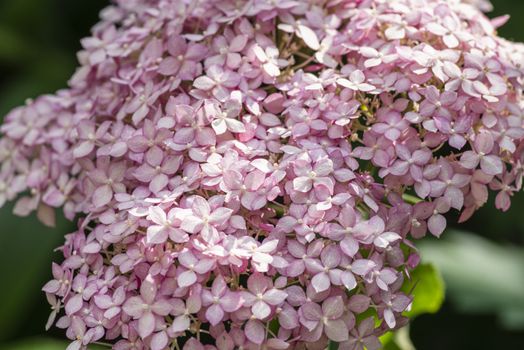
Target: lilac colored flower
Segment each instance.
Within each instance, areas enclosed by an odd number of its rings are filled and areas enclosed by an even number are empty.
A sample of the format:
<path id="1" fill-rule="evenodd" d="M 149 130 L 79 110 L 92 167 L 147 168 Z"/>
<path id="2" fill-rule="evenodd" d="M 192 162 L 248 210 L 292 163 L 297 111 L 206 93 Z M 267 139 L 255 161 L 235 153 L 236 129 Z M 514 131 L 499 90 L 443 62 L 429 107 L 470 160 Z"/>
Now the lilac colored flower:
<path id="1" fill-rule="evenodd" d="M 248 287 L 248 291 L 241 293 L 244 300 L 244 306 L 251 307 L 251 310 L 254 317 L 261 320 L 266 318 L 272 313 L 271 306 L 278 306 L 284 301 L 287 296 L 287 293 L 278 289 L 272 287 L 272 281 L 257 272 L 249 277 L 247 283 Z"/>
<path id="2" fill-rule="evenodd" d="M 93 205 L 96 207 L 101 207 L 106 205 L 113 199 L 114 193 L 118 193 L 125 192 L 125 187 L 123 183 L 124 174 L 126 169 L 125 164 L 122 162 L 110 164 L 109 158 L 105 157 L 100 158 L 96 168 L 89 172 L 89 176 L 93 181 L 96 187 L 95 191 L 93 193 Z"/>
<path id="3" fill-rule="evenodd" d="M 165 157 L 162 151 L 157 150 L 147 154 L 145 158 L 146 163 L 142 165 L 135 170 L 134 175 L 138 180 L 145 183 L 149 183 L 149 188 L 153 193 L 157 193 L 164 189 L 169 184 L 169 177 L 176 173 L 179 168 L 181 160 L 181 156 L 173 156 Z"/>
<path id="4" fill-rule="evenodd" d="M 288 62 L 279 59 L 279 52 L 277 48 L 273 47 L 267 47 L 264 49 L 257 45 L 253 46 L 253 51 L 257 59 L 262 65 L 264 72 L 268 75 L 272 77 L 276 77 L 280 75 L 280 68 L 286 66 Z"/>
<path id="5" fill-rule="evenodd" d="M 315 273 L 311 280 L 311 284 L 315 291 L 319 293 L 328 290 L 331 284 L 342 284 L 341 279 L 342 270 L 336 268 L 340 265 L 342 257 L 338 248 L 333 246 L 327 246 L 322 252 L 320 257 L 321 259 L 319 265 L 317 259 L 316 263 L 310 264 L 308 269 L 312 272 Z"/>
<path id="6" fill-rule="evenodd" d="M 366 79 L 362 71 L 356 70 L 349 75 L 349 79 L 343 78 L 337 79 L 337 83 L 343 87 L 356 91 L 360 91 L 367 92 L 374 90 L 375 88 L 374 86 L 365 82 Z"/>
<path id="7" fill-rule="evenodd" d="M 446 83 L 445 88 L 446 91 L 456 91 L 460 89 L 467 94 L 474 97 L 478 95 L 474 87 L 474 81 L 478 76 L 480 72 L 473 68 L 466 68 L 463 70 L 455 64 L 449 63 L 444 65 L 444 73 L 448 76 L 450 80 Z"/>
<path id="8" fill-rule="evenodd" d="M 110 319 L 118 315 L 121 311 L 121 306 L 126 299 L 126 293 L 124 287 L 120 287 L 115 290 L 114 296 L 104 295 L 95 295 L 94 298 L 95 303 L 100 309 L 104 310 L 104 318 Z"/>
<path id="9" fill-rule="evenodd" d="M 185 302 L 180 299 L 175 299 L 172 301 L 173 307 L 173 313 L 175 317 L 172 324 L 169 328 L 169 332 L 174 334 L 183 333 L 189 329 L 191 324 L 191 315 L 196 313 L 202 308 L 202 303 L 199 295 L 193 294 L 187 298 Z"/>
<path id="10" fill-rule="evenodd" d="M 308 192 L 313 189 L 321 196 L 333 193 L 333 180 L 328 176 L 333 170 L 332 160 L 326 159 L 322 159 L 313 166 L 309 163 L 307 161 L 299 162 L 295 165 L 295 172 L 297 176 L 293 181 L 293 189 L 299 192 Z"/>
<path id="11" fill-rule="evenodd" d="M 425 98 L 420 105 L 419 114 L 424 117 L 439 116 L 447 118 L 451 118 L 451 113 L 450 109 L 452 109 L 455 102 L 456 102 L 458 95 L 456 92 L 445 91 L 441 93 L 435 86 L 428 86 L 423 93 Z"/>
<path id="12" fill-rule="evenodd" d="M 423 177 L 422 172 L 423 166 L 427 164 L 432 157 L 431 151 L 427 149 L 421 149 L 414 151 L 412 154 L 407 147 L 400 145 L 396 147 L 396 152 L 399 159 L 393 163 L 390 169 L 390 173 L 394 175 L 400 176 L 404 175 L 409 172 L 411 177 L 416 181 L 419 182 L 421 181 Z"/>
<path id="13" fill-rule="evenodd" d="M 62 208 L 66 217 L 76 223 L 76 231 L 65 236 L 62 264 L 52 264 L 53 279 L 43 287 L 52 309 L 47 328 L 55 322 L 71 340 L 70 350 L 80 350 L 97 341 L 109 342 L 114 349 L 157 350 L 173 348 L 189 350 L 220 349 L 322 349 L 329 338 L 345 349 L 379 349 L 378 337 L 407 321 L 402 315 L 414 298 L 401 287 L 421 259 L 413 239 L 444 233 L 448 211 L 465 221 L 489 200 L 490 190 L 496 191 L 495 207 L 507 211 L 524 178 L 523 46 L 498 37 L 496 31 L 506 18 L 490 20 L 480 11 L 487 8 L 484 1 L 412 0 L 317 1 L 311 6 L 296 0 L 117 1 L 105 11 L 78 55 L 80 64 L 66 89 L 34 99 L 8 113 L 0 130 L 0 205 L 15 200 L 15 214 L 25 216 L 34 211 L 47 226 L 55 223 L 54 208 Z M 360 320 L 369 307 L 376 311 L 375 317 Z"/>
<path id="14" fill-rule="evenodd" d="M 194 196 L 191 208 L 192 212 L 187 214 L 182 214 L 180 228 L 185 231 L 192 234 L 200 233 L 205 240 L 211 240 L 218 234 L 217 229 L 226 224 L 233 212 L 232 209 L 221 207 L 212 210 L 207 200 L 199 196 Z"/>
<path id="15" fill-rule="evenodd" d="M 278 29 L 289 33 L 293 33 L 303 40 L 306 45 L 313 50 L 319 50 L 320 46 L 318 37 L 315 32 L 301 21 L 297 21 L 292 18 L 291 14 L 284 19 L 284 23 L 278 24 Z"/>
<path id="16" fill-rule="evenodd" d="M 167 316 L 171 311 L 172 305 L 165 299 L 161 299 L 157 297 L 158 290 L 156 283 L 151 276 L 147 276 L 141 283 L 140 290 L 140 295 L 129 298 L 123 306 L 123 311 L 130 316 L 138 320 L 138 332 L 140 337 L 144 338 L 152 334 L 155 328 L 156 318 L 160 316 Z"/>
<path id="17" fill-rule="evenodd" d="M 407 129 L 408 125 L 406 121 L 402 119 L 400 113 L 393 111 L 387 111 L 381 116 L 379 116 L 379 123 L 375 123 L 371 129 L 376 132 L 385 136 L 388 140 L 395 141 L 401 136 L 403 131 Z"/>
<path id="18" fill-rule="evenodd" d="M 237 87 L 241 79 L 238 74 L 228 70 L 226 70 L 219 66 L 215 65 L 208 68 L 205 75 L 196 78 L 193 84 L 195 88 L 211 92 L 215 98 L 223 102 L 229 95 L 231 91 L 230 89 Z"/>
<path id="19" fill-rule="evenodd" d="M 382 298 L 385 303 L 384 315 L 384 319 L 389 328 L 395 328 L 396 324 L 396 320 L 394 314 L 394 312 L 400 313 L 406 310 L 411 303 L 412 302 L 410 298 L 402 294 L 398 295 L 393 295 L 387 292 L 382 294 Z"/>
<path id="20" fill-rule="evenodd" d="M 79 138 L 82 141 L 75 148 L 73 151 L 73 155 L 77 158 L 85 157 L 95 149 L 95 145 L 97 138 L 103 137 L 109 125 L 108 123 L 102 124 L 104 125 L 97 129 L 96 128 L 95 124 L 88 120 L 84 120 L 79 124 L 78 128 Z"/>
<path id="21" fill-rule="evenodd" d="M 162 75 L 171 76 L 177 74 L 184 80 L 190 80 L 195 78 L 199 71 L 200 62 L 206 55 L 207 49 L 204 45 L 197 43 L 187 43 L 183 37 L 173 35 L 167 43 L 167 49 L 170 56 L 166 57 L 160 62 L 158 70 Z"/>
<path id="22" fill-rule="evenodd" d="M 370 68 L 379 66 L 383 64 L 388 64 L 394 61 L 397 57 L 396 53 L 392 53 L 393 46 L 389 45 L 385 45 L 378 50 L 372 47 L 364 47 L 360 48 L 360 52 L 362 56 L 368 58 L 364 63 L 365 68 Z"/>
<path id="23" fill-rule="evenodd" d="M 451 205 L 449 200 L 442 198 L 438 198 L 435 202 L 432 216 L 428 220 L 428 228 L 430 232 L 434 235 L 438 237 L 442 234 L 446 226 L 446 218 L 442 215 L 449 211 Z"/>
<path id="24" fill-rule="evenodd" d="M 475 136 L 473 146 L 473 150 L 464 152 L 461 158 L 461 165 L 468 169 L 475 169 L 479 164 L 482 171 L 488 175 L 497 175 L 502 173 L 503 169 L 503 164 L 500 158 L 495 155 L 490 154 L 494 149 L 494 143 L 493 136 L 488 132 L 482 132 Z"/>
<path id="25" fill-rule="evenodd" d="M 241 104 L 240 95 L 237 90 L 231 93 L 230 99 L 227 100 L 224 106 L 224 110 L 216 109 L 216 114 L 212 123 L 212 126 L 216 134 L 219 135 L 223 134 L 228 130 L 232 132 L 239 133 L 245 132 L 245 127 L 242 122 L 238 121 L 237 118 L 241 110 Z"/>
<path id="26" fill-rule="evenodd" d="M 459 210 L 462 208 L 464 201 L 464 196 L 461 189 L 467 185 L 471 179 L 470 175 L 458 173 L 454 173 L 453 169 L 450 164 L 442 160 L 437 163 L 440 171 L 437 179 L 430 181 L 430 196 L 435 197 L 443 197 L 447 199 L 452 207 Z"/>
<path id="27" fill-rule="evenodd" d="M 499 179 L 495 179 L 490 187 L 494 190 L 499 191 L 495 199 L 495 204 L 497 208 L 503 211 L 507 211 L 511 204 L 511 199 L 510 199 L 513 194 L 517 189 L 511 185 L 514 181 L 514 177 L 511 173 L 507 173 L 502 176 L 500 180 Z"/>
<path id="28" fill-rule="evenodd" d="M 350 331 L 350 336 L 348 342 L 343 344 L 345 345 L 347 344 L 349 350 L 362 350 L 366 349 L 371 350 L 377 350 L 381 348 L 381 344 L 376 335 L 374 335 L 374 319 L 371 317 L 361 321 L 357 327 Z"/>
<path id="29" fill-rule="evenodd" d="M 322 304 L 322 307 L 315 303 L 311 302 L 305 304 L 300 308 L 302 316 L 301 323 L 310 331 L 320 335 L 323 329 L 328 338 L 336 342 L 343 342 L 348 340 L 348 329 L 346 323 L 341 319 L 344 309 L 344 302 L 341 296 L 327 298 Z"/>
<path id="30" fill-rule="evenodd" d="M 182 243 L 188 241 L 188 235 L 179 228 L 174 228 L 175 224 L 180 224 L 180 221 L 176 222 L 177 212 L 176 208 L 171 210 L 166 214 L 164 210 L 161 207 L 153 206 L 149 208 L 149 213 L 148 217 L 155 225 L 150 225 L 147 229 L 147 238 L 148 242 L 157 244 L 165 242 L 168 238 L 177 243 Z"/>
<path id="31" fill-rule="evenodd" d="M 244 303 L 242 296 L 237 292 L 233 292 L 229 290 L 227 284 L 222 276 L 218 276 L 213 282 L 211 290 L 203 290 L 202 295 L 203 306 L 210 306 L 206 311 L 206 317 L 212 326 L 217 325 L 223 318 L 226 312 L 232 313 L 239 309 Z"/>
<path id="32" fill-rule="evenodd" d="M 443 41 L 446 46 L 451 49 L 456 48 L 460 43 L 459 38 L 456 36 L 461 34 L 459 30 L 460 26 L 455 17 L 447 16 L 443 18 L 442 23 L 437 23 L 436 21 L 428 23 L 427 28 L 429 32 L 442 38 Z"/>
<path id="33" fill-rule="evenodd" d="M 180 287 L 187 287 L 192 285 L 197 281 L 198 275 L 196 274 L 204 274 L 209 271 L 213 268 L 214 262 L 212 259 L 202 259 L 198 260 L 191 251 L 185 251 L 180 254 L 178 258 L 181 264 L 184 268 L 177 278 L 177 281 Z"/>

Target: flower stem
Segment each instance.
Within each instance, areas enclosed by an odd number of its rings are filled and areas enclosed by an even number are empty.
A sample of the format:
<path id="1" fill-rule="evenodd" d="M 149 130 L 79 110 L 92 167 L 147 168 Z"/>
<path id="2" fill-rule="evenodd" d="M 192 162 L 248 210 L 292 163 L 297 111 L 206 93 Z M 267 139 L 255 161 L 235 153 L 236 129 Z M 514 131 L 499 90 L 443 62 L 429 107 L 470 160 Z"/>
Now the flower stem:
<path id="1" fill-rule="evenodd" d="M 415 196 L 408 194 L 404 193 L 402 196 L 403 200 L 408 203 L 413 205 L 423 201 L 423 200 Z"/>

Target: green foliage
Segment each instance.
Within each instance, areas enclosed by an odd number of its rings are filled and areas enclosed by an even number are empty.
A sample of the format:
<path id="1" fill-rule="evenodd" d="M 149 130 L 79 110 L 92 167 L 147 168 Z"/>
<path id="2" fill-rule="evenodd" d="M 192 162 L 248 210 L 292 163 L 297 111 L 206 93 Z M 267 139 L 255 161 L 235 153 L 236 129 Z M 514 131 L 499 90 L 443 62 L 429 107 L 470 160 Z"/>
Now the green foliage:
<path id="1" fill-rule="evenodd" d="M 411 274 L 411 280 L 407 280 L 402 287 L 402 291 L 409 293 L 413 291 L 414 298 L 411 309 L 410 311 L 405 312 L 405 315 L 411 318 L 424 313 L 436 313 L 440 308 L 444 300 L 445 292 L 444 282 L 440 273 L 434 265 L 430 264 L 420 264 Z"/>
<path id="2" fill-rule="evenodd" d="M 68 346 L 69 342 L 65 341 L 61 341 L 49 338 L 36 338 L 34 339 L 30 339 L 4 345 L 0 345 L 0 350 L 64 350 Z M 107 349 L 107 347 L 97 346 L 89 346 L 87 350 L 100 350 Z"/>
<path id="3" fill-rule="evenodd" d="M 14 217 L 11 213 L 12 206 L 5 206 L 0 212 L 0 220 L 2 224 L 0 228 L 0 266 L 10 267 L 2 270 L 2 288 L 0 288 L 0 299 L 2 303 L 0 310 L 0 339 L 6 339 L 24 320 L 23 315 L 27 315 L 34 307 L 28 300 L 34 300 L 36 295 L 40 301 L 40 305 L 46 303 L 41 288 L 48 278 L 53 256 L 53 250 L 63 242 L 63 235 L 72 229 L 72 225 L 63 219 L 57 219 L 57 228 L 45 228 L 35 217 L 27 218 Z M 37 322 L 43 327 L 47 316 L 42 315 L 37 318 L 33 318 L 31 322 Z"/>
<path id="4" fill-rule="evenodd" d="M 405 312 L 405 315 L 411 318 L 421 314 L 438 312 L 444 300 L 445 292 L 444 282 L 440 273 L 436 266 L 432 264 L 420 264 L 415 270 L 411 272 L 411 278 L 406 280 L 402 288 L 403 292 L 414 295 L 414 300 L 410 311 Z M 409 331 L 408 326 L 394 332 L 389 332 L 383 335 L 380 339 L 384 346 L 384 350 L 415 350 L 409 337 Z M 363 313 L 357 316 L 357 322 L 372 316 L 377 320 L 376 309 L 370 308 Z M 330 341 L 327 350 L 338 349 L 338 344 Z"/>
<path id="5" fill-rule="evenodd" d="M 524 249 L 506 245 L 495 244 L 479 236 L 463 232 L 451 231 L 446 233 L 445 238 L 441 241 L 423 241 L 419 244 L 422 256 L 439 267 L 447 283 L 449 297 L 458 308 L 466 312 L 479 313 L 496 313 L 504 326 L 511 329 L 524 329 Z"/>
<path id="6" fill-rule="evenodd" d="M 32 350 L 36 349 L 41 350 L 62 350 L 66 348 L 67 344 L 66 342 L 50 339 L 32 339 L 5 345 L 0 348 L 2 350 Z"/>
<path id="7" fill-rule="evenodd" d="M 339 344 L 335 342 L 331 341 L 330 340 L 328 346 L 327 350 L 338 350 L 339 346 Z"/>
<path id="8" fill-rule="evenodd" d="M 445 288 L 443 279 L 438 269 L 432 264 L 420 264 L 411 274 L 411 279 L 406 280 L 402 288 L 403 292 L 414 295 L 414 300 L 412 304 L 411 310 L 404 313 L 408 317 L 413 318 L 421 314 L 438 312 L 444 300 L 445 292 Z M 404 327 L 394 332 L 388 332 L 380 338 L 385 350 L 414 350 L 414 347 L 410 340 L 408 327 Z"/>
<path id="9" fill-rule="evenodd" d="M 410 339 L 409 332 L 409 326 L 400 329 L 395 332 L 391 332 L 387 333 L 382 337 L 381 336 L 381 341 L 384 347 L 383 350 L 416 350 L 412 343 Z"/>

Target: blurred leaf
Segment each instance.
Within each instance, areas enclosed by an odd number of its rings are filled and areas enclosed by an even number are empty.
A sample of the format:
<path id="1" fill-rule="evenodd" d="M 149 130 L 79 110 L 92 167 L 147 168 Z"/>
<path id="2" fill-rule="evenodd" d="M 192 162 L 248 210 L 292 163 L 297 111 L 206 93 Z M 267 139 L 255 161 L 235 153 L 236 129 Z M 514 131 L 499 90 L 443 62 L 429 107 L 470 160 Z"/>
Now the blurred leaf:
<path id="1" fill-rule="evenodd" d="M 65 341 L 61 341 L 53 339 L 39 338 L 34 339 L 26 340 L 13 343 L 5 345 L 0 345 L 0 350 L 64 350 L 68 346 L 69 342 Z M 107 349 L 109 348 L 95 345 L 91 346 L 92 345 L 88 346 L 88 350 L 100 350 Z"/>
<path id="2" fill-rule="evenodd" d="M 0 61 L 14 61 L 19 60 L 24 57 L 28 55 L 32 52 L 31 47 L 14 31 L 11 28 L 4 25 L 0 25 Z"/>
<path id="3" fill-rule="evenodd" d="M 395 332 L 392 332 L 390 331 L 379 337 L 379 339 L 382 344 L 384 348 L 384 350 L 395 350 L 397 349 L 394 339 Z"/>
<path id="4" fill-rule="evenodd" d="M 483 238 L 464 232 L 450 231 L 445 235 L 445 239 L 438 241 L 424 241 L 419 243 L 421 254 L 426 261 L 431 261 L 440 268 L 445 279 L 450 298 L 459 309 L 468 312 L 487 313 L 491 312 L 496 313 L 505 326 L 512 329 L 524 329 L 524 249 L 515 247 L 495 244 Z"/>
<path id="5" fill-rule="evenodd" d="M 394 332 L 389 332 L 379 338 L 383 345 L 383 350 L 416 350 L 412 343 L 409 334 L 409 325 Z"/>
<path id="6" fill-rule="evenodd" d="M 436 313 L 440 308 L 444 300 L 445 292 L 444 282 L 437 268 L 431 264 L 420 264 L 411 274 L 411 280 L 407 280 L 402 287 L 402 291 L 408 293 L 412 291 L 414 298 L 410 311 L 405 312 L 405 315 L 411 318 L 424 313 Z"/>
<path id="7" fill-rule="evenodd" d="M 0 347 L 1 350 L 32 350 L 36 349 L 41 350 L 62 350 L 67 347 L 67 343 L 62 341 L 55 340 L 49 339 L 33 339 L 6 345 Z"/>
<path id="8" fill-rule="evenodd" d="M 51 264 L 54 249 L 63 243 L 63 237 L 71 228 L 71 224 L 59 216 L 56 228 L 46 228 L 33 217 L 27 218 L 14 217 L 11 213 L 12 206 L 6 206 L 0 210 L 0 220 L 2 224 L 0 228 L 0 266 L 7 267 L 2 269 L 2 288 L 0 288 L 0 299 L 2 303 L 0 310 L 0 339 L 8 339 L 21 323 L 25 320 L 23 316 L 28 315 L 33 306 L 31 302 L 37 298 L 41 299 L 40 303 L 45 303 L 45 297 L 41 290 L 43 284 L 50 276 Z M 46 320 L 45 315 L 38 315 L 41 317 L 33 317 L 31 322 L 39 322 L 43 330 Z"/>
<path id="9" fill-rule="evenodd" d="M 74 69 L 74 57 L 63 54 L 58 53 L 49 53 L 31 66 L 28 71 L 18 76 L 15 80 L 8 83 L 10 89 L 3 91 L 0 95 L 0 116 L 4 116 L 11 109 L 24 103 L 27 98 L 32 98 L 44 93 L 52 93 L 58 89 L 67 87 L 67 81 Z"/>

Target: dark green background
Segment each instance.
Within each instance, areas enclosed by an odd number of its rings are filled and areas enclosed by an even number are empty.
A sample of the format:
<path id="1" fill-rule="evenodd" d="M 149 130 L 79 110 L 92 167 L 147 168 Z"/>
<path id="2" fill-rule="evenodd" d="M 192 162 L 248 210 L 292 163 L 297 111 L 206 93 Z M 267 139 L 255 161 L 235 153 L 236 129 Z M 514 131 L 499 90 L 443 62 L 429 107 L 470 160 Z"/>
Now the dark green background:
<path id="1" fill-rule="evenodd" d="M 446 234 L 442 240 L 427 240 L 423 245 L 429 259 L 441 267 L 448 287 L 447 301 L 439 314 L 419 316 L 411 325 L 411 339 L 418 350 L 524 349 L 524 284 L 519 283 L 524 277 L 524 194 L 517 194 L 510 212 L 502 213 L 495 211 L 492 203 L 479 211 L 471 221 L 460 226 L 460 230 L 474 232 L 485 239 L 478 241 L 475 236 L 453 232 Z M 13 107 L 23 103 L 25 99 L 62 88 L 75 69 L 79 40 L 89 34 L 89 29 L 97 20 L 98 12 L 108 2 L 101 0 L 0 0 L 0 115 L 4 115 Z M 51 261 L 60 257 L 51 251 L 62 243 L 64 234 L 74 229 L 72 225 L 61 221 L 57 230 L 46 229 L 34 219 L 17 218 L 11 215 L 12 205 L 0 209 L 0 350 L 53 349 L 66 348 L 63 344 L 48 339 L 63 339 L 63 334 L 56 329 L 46 333 L 43 328 L 50 310 L 39 288 L 51 277 Z M 502 36 L 524 42 L 524 0 L 494 0 L 495 10 L 490 16 L 510 14 L 513 19 L 499 32 Z M 468 254 L 475 254 L 481 263 L 460 260 Z M 461 243 L 452 243 L 458 236 Z M 451 247 L 459 247 L 453 254 Z"/>

